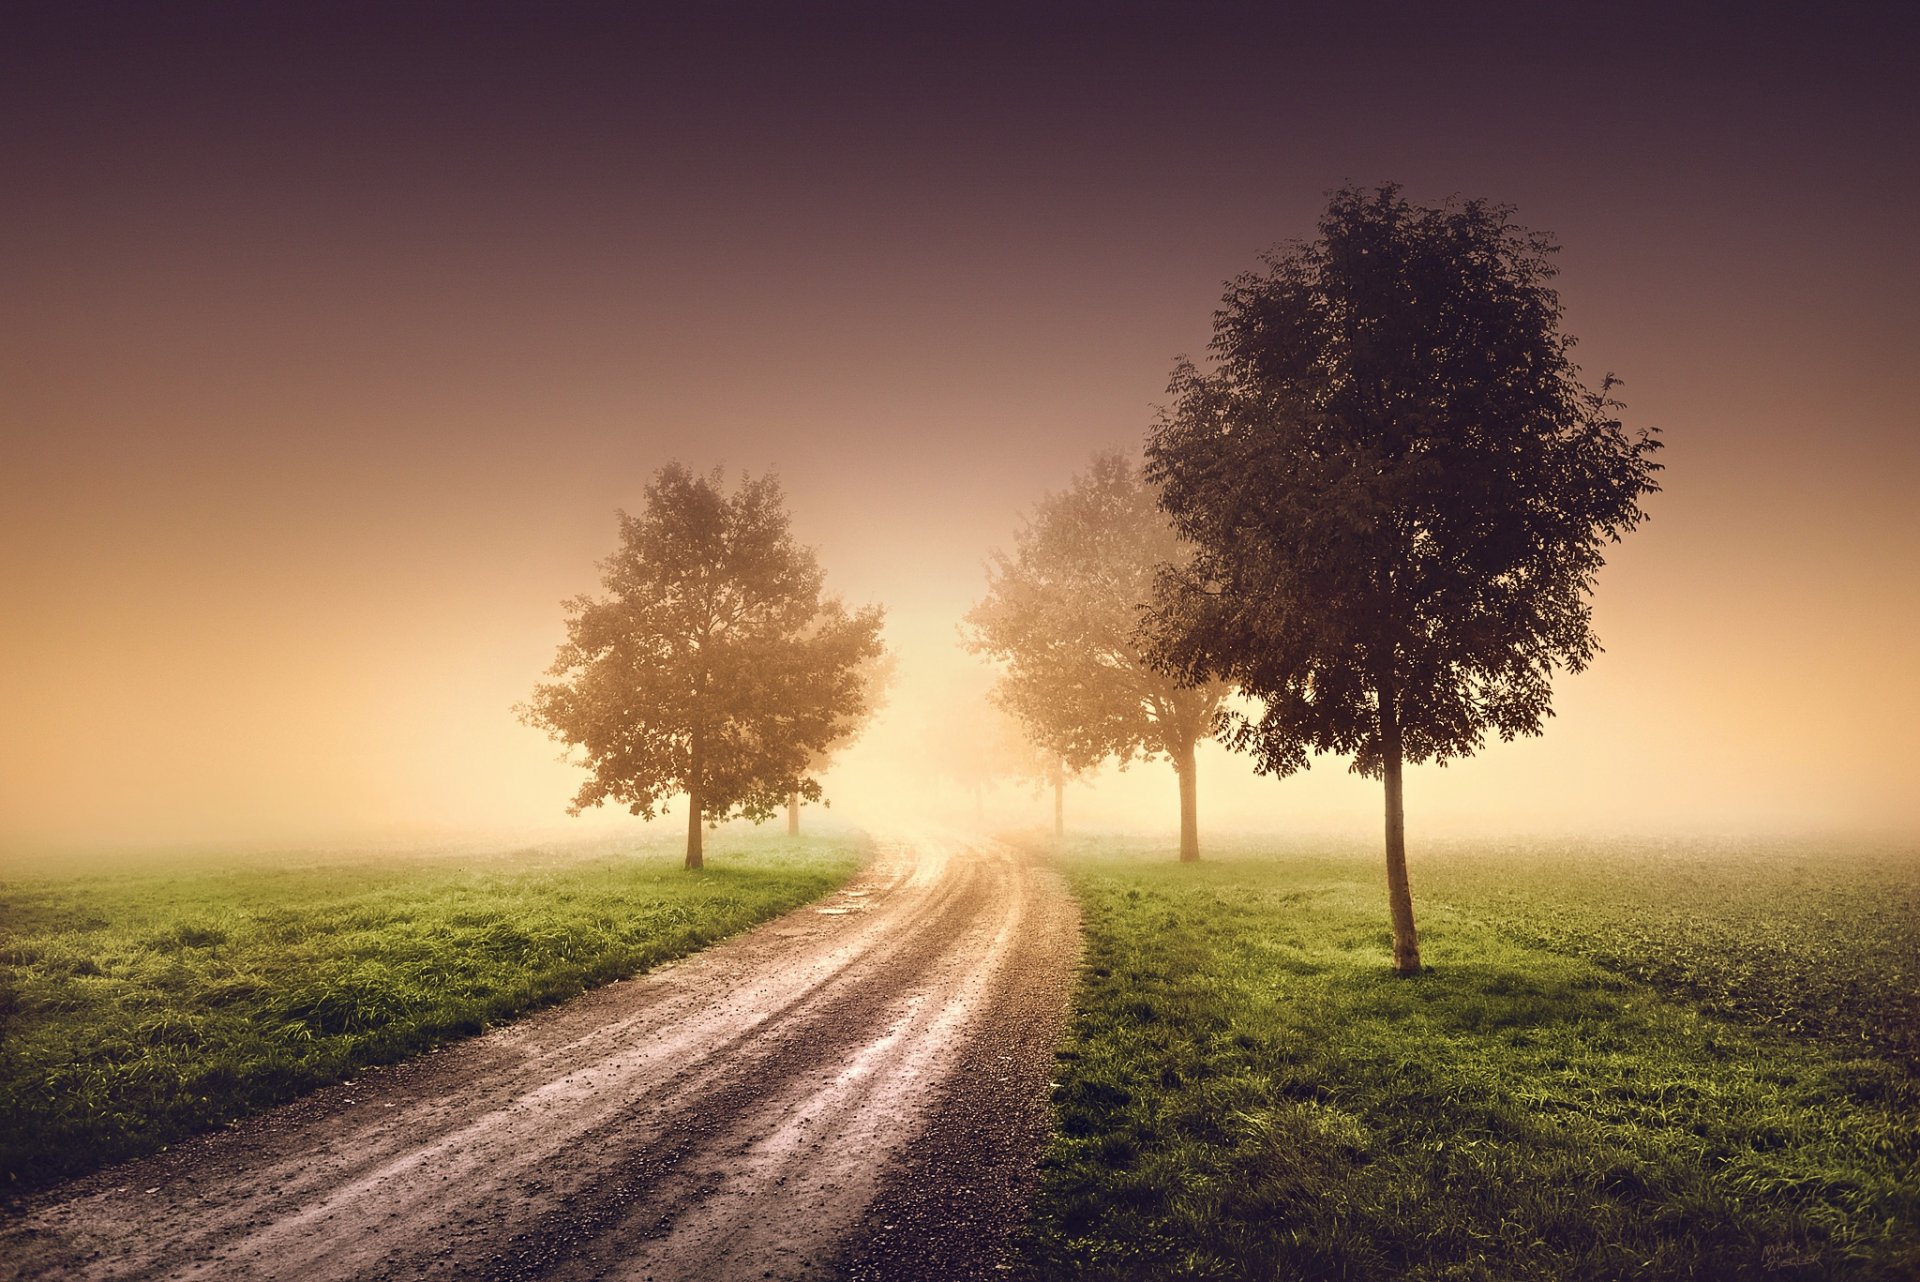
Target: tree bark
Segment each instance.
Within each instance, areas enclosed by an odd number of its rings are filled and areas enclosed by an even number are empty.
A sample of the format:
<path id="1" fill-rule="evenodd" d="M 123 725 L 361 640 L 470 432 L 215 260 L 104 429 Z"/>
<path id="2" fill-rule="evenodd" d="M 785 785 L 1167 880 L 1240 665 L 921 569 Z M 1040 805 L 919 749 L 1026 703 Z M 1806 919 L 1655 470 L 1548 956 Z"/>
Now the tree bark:
<path id="1" fill-rule="evenodd" d="M 1056 839 L 1064 835 L 1064 770 L 1056 768 L 1053 779 L 1055 832 Z"/>
<path id="2" fill-rule="evenodd" d="M 1389 902 L 1393 939 L 1394 970 L 1402 975 L 1420 972 L 1421 962 L 1406 862 L 1402 770 L 1402 748 L 1394 688 L 1386 682 L 1380 693 L 1381 732 L 1385 789 L 1385 841 Z"/>
<path id="3" fill-rule="evenodd" d="M 685 864 L 687 870 L 703 869 L 703 820 L 701 791 L 702 773 L 702 735 L 697 728 L 692 734 L 688 788 L 688 825 Z"/>
<path id="4" fill-rule="evenodd" d="M 799 836 L 800 830 L 800 797 L 798 791 L 794 791 L 789 794 L 787 806 L 787 835 L 791 837 Z"/>
<path id="5" fill-rule="evenodd" d="M 688 792 L 688 825 L 685 860 L 685 869 L 698 870 L 704 867 L 702 808 L 697 789 Z"/>
<path id="6" fill-rule="evenodd" d="M 1195 862 L 1200 858 L 1197 833 L 1197 792 L 1195 743 L 1189 742 L 1175 752 L 1174 763 L 1179 783 L 1180 813 L 1180 837 L 1179 858 L 1181 862 Z"/>

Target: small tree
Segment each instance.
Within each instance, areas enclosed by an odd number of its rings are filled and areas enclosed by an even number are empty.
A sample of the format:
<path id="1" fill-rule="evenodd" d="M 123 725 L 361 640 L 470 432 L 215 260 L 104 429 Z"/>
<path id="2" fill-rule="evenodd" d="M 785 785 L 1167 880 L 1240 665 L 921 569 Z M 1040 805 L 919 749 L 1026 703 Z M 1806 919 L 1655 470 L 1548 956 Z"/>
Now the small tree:
<path id="1" fill-rule="evenodd" d="M 1150 665 L 1138 629 L 1156 591 L 1156 575 L 1163 565 L 1184 563 L 1188 554 L 1156 505 L 1156 495 L 1134 466 L 1119 454 L 1104 453 L 1062 493 L 1046 496 L 1016 536 L 1013 555 L 996 552 L 988 565 L 988 595 L 967 616 L 970 648 L 1005 664 L 993 697 L 1026 727 L 1030 739 L 1055 761 L 1056 829 L 1061 828 L 1060 799 L 1065 776 L 1092 769 L 1111 755 L 1123 766 L 1135 758 L 1167 757 L 1175 767 L 1180 787 L 1180 858 L 1198 859 L 1195 744 L 1211 733 L 1228 686 L 1204 677 L 1190 684 Z"/>
<path id="2" fill-rule="evenodd" d="M 867 708 L 861 669 L 881 653 L 879 608 L 849 612 L 839 600 L 821 595 L 824 575 L 813 553 L 793 541 L 777 480 L 746 478 L 730 496 L 718 469 L 703 478 L 671 463 L 648 486 L 642 515 L 620 514 L 620 547 L 603 565 L 604 599 L 581 596 L 566 603 L 568 638 L 530 701 L 518 708 L 522 720 L 581 753 L 589 773 L 568 810 L 572 814 L 612 799 L 648 820 L 664 812 L 667 799 L 684 792 L 688 807 L 686 867 L 703 866 L 702 827 L 735 815 L 762 822 L 792 793 L 817 801 L 822 791 L 807 772 L 811 756 L 858 725 Z"/>
<path id="3" fill-rule="evenodd" d="M 927 743 L 935 770 L 973 796 L 975 822 L 984 822 L 984 794 L 1004 782 L 1036 789 L 1045 788 L 1053 790 L 1056 834 L 1062 827 L 1064 784 L 1077 777 L 1051 750 L 1034 742 L 1026 726 L 1006 711 L 987 689 L 955 688 L 936 717 L 939 730 Z"/>
<path id="4" fill-rule="evenodd" d="M 1054 836 L 1065 836 L 1065 788 L 1068 783 L 1081 779 L 1099 763 L 1097 758 L 1088 764 L 1083 756 L 1069 757 L 1071 749 L 1063 745 L 1059 738 L 1043 739 L 1037 736 L 1046 730 L 1014 715 L 1009 699 L 1003 673 L 988 692 L 988 706 L 996 718 L 1002 744 L 998 770 L 1002 776 L 1030 786 L 1036 799 L 1043 791 L 1051 793 Z"/>
<path id="5" fill-rule="evenodd" d="M 857 740 L 885 702 L 887 690 L 895 675 L 896 663 L 893 653 L 883 652 L 860 664 L 859 678 L 865 710 L 857 720 L 849 720 L 844 731 L 833 740 L 810 755 L 805 769 L 809 775 L 823 773 L 838 754 Z M 787 798 L 787 836 L 799 836 L 802 795 L 797 788 Z"/>
<path id="6" fill-rule="evenodd" d="M 1423 209 L 1391 187 L 1334 193 L 1314 241 L 1275 251 L 1263 271 L 1234 280 L 1216 317 L 1210 371 L 1181 363 L 1149 445 L 1147 467 L 1178 530 L 1200 549 L 1155 620 L 1158 659 L 1174 673 L 1225 677 L 1266 706 L 1258 716 L 1230 715 L 1225 740 L 1279 776 L 1307 766 L 1309 750 L 1351 754 L 1355 771 L 1384 779 L 1386 856 L 1396 969 L 1420 968 L 1404 846 L 1403 761 L 1445 761 L 1475 753 L 1490 730 L 1503 739 L 1541 733 L 1556 670 L 1581 671 L 1598 650 L 1588 606 L 1604 547 L 1643 520 L 1642 499 L 1654 490 L 1656 436 L 1624 433 L 1610 375 L 1596 392 L 1583 387 L 1562 330 L 1549 239 L 1514 225 L 1508 208 L 1475 201 Z"/>

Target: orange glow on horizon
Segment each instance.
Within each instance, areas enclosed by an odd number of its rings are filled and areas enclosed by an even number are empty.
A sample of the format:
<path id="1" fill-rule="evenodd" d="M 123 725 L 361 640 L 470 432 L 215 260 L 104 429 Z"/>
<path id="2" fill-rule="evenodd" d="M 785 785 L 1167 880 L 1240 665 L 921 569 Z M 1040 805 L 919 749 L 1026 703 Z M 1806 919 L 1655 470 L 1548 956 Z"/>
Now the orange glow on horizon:
<path id="1" fill-rule="evenodd" d="M 1663 493 L 1600 578 L 1594 669 L 1562 684 L 1547 735 L 1409 777 L 1412 836 L 1505 831 L 1916 832 L 1910 740 L 1920 717 L 1920 525 L 1912 516 L 1920 453 L 1904 360 L 1920 311 L 1910 232 L 1917 127 L 1888 80 L 1782 33 L 1738 33 L 1713 65 L 1635 53 L 1574 63 L 1467 43 L 1380 49 L 1325 30 L 1163 37 L 1116 22 L 1080 59 L 1080 32 L 1040 29 L 1029 58 L 983 38 L 942 45 L 961 77 L 912 40 L 788 48 L 779 31 L 668 33 L 701 56 L 646 83 L 587 35 L 499 38 L 434 65 L 431 41 L 385 45 L 327 31 L 301 56 L 254 30 L 148 38 L 126 31 L 40 34 L 0 62 L 0 161 L 20 180 L 0 216 L 10 266 L 0 343 L 0 845 L 313 840 L 368 833 L 561 829 L 574 776 L 511 712 L 553 655 L 566 595 L 593 589 L 620 508 L 664 461 L 781 473 L 800 537 L 818 548 L 834 592 L 886 606 L 901 671 L 885 717 L 826 780 L 834 817 L 964 801 L 914 768 L 945 691 L 972 666 L 953 633 L 1019 514 L 1103 448 L 1137 448 L 1176 354 L 1200 352 L 1223 281 L 1278 239 L 1309 234 L 1324 190 L 1348 179 L 1395 178 L 1416 198 L 1487 194 L 1563 242 L 1561 291 L 1588 376 L 1621 372 L 1628 424 L 1665 430 Z M 1379 798 L 1336 761 L 1278 783 L 1215 751 L 1200 766 L 1202 826 L 1376 832 Z M 1172 773 L 1139 766 L 1074 793 L 1087 822 L 1153 828 L 1172 806 Z M 1318 55 L 1283 84 L 1252 73 L 1291 39 Z M 1330 115 L 1360 78 L 1394 90 Z"/>

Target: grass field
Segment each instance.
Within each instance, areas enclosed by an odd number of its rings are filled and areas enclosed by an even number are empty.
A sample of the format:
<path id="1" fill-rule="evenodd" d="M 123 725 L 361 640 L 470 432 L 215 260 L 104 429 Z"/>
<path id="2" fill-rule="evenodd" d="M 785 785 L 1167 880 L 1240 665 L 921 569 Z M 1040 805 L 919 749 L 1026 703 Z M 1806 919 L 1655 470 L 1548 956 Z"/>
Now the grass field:
<path id="1" fill-rule="evenodd" d="M 851 873 L 865 854 L 860 838 L 802 838 L 728 832 L 701 874 L 682 871 L 677 843 L 666 838 L 634 851 L 533 850 L 478 856 L 351 857 L 322 855 L 118 860 L 77 875 L 16 863 L 0 881 L 0 1196 L 159 1146 L 375 1064 L 397 1059 L 680 955 L 828 891 Z"/>
<path id="2" fill-rule="evenodd" d="M 1920 1086 L 1913 1069 L 1920 933 L 1920 867 L 1910 853 L 1834 858 L 1816 850 L 1735 851 L 1645 847 L 1441 851 L 1416 857 L 1413 870 L 1428 974 L 1404 980 L 1389 974 L 1383 879 L 1375 852 L 1235 849 L 1182 868 L 1161 851 L 1082 841 L 1060 851 L 1084 907 L 1088 950 L 1056 1093 L 1058 1124 L 1023 1251 L 1034 1276 L 1111 1278 L 1912 1278 L 1920 1275 Z"/>

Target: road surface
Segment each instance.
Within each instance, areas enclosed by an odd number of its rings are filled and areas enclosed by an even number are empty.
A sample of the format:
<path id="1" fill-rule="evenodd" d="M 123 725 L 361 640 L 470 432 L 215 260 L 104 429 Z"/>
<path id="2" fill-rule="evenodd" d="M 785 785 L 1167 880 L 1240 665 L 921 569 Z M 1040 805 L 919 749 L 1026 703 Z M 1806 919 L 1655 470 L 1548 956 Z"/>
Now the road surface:
<path id="1" fill-rule="evenodd" d="M 840 892 L 691 957 L 405 1064 L 374 1072 L 221 1131 L 42 1193 L 0 1221 L 0 1279 L 549 1279 L 958 1278 L 990 1276 L 1031 1187 L 1033 1156 L 1048 1127 L 1045 1095 L 1079 944 L 1075 910 L 1056 874 L 1000 844 L 918 835 L 885 841 L 874 863 Z"/>

